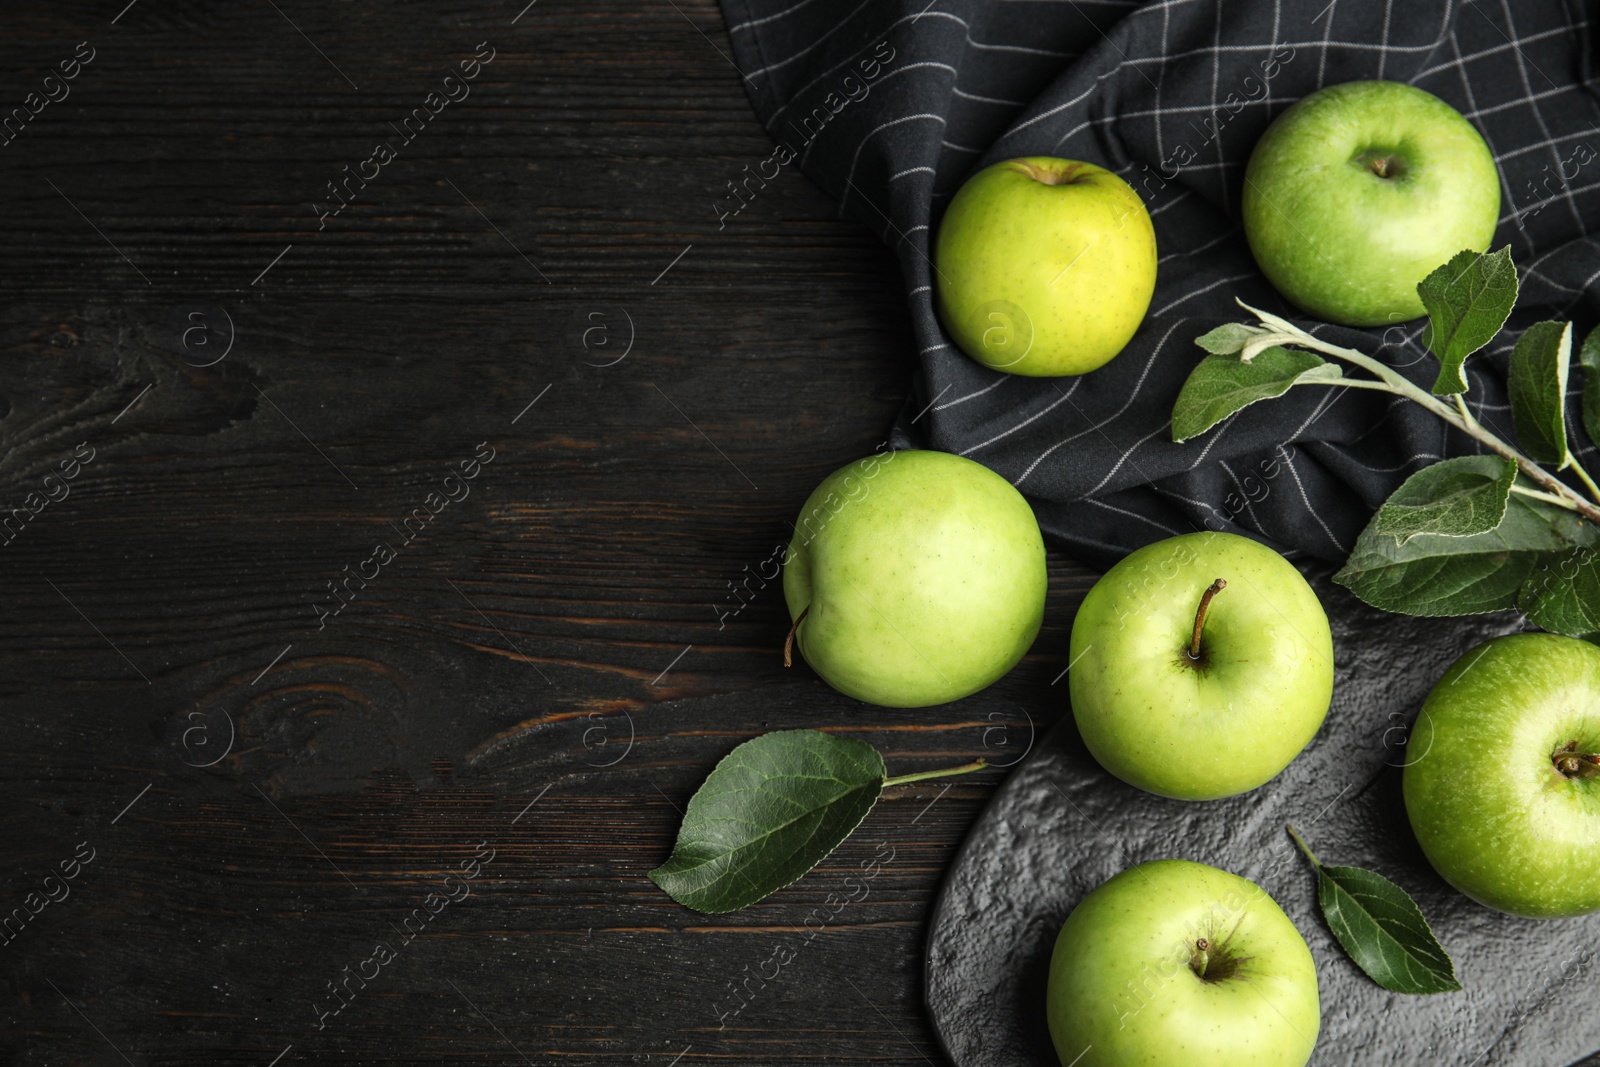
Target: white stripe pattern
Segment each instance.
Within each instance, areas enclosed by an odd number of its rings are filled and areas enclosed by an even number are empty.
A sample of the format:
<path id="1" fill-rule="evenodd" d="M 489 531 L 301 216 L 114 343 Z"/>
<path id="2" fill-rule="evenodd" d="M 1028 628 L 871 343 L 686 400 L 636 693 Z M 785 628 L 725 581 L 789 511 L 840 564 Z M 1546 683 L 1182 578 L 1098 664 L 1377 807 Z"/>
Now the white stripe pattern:
<path id="1" fill-rule="evenodd" d="M 739 16 L 729 28 L 736 55 L 769 131 L 831 99 L 854 97 L 803 148 L 801 164 L 898 253 L 927 391 L 939 393 L 913 430 L 933 446 L 986 461 L 1043 502 L 1085 501 L 1068 512 L 1083 530 L 1052 526 L 1054 539 L 1099 551 L 1176 531 L 1162 516 L 1183 515 L 1196 527 L 1222 517 L 1305 554 L 1334 558 L 1348 549 L 1371 500 L 1425 461 L 1477 447 L 1440 431 L 1405 403 L 1346 388 L 1303 389 L 1239 412 L 1191 443 L 1171 443 L 1167 419 L 1177 387 L 1201 355 L 1191 340 L 1216 322 L 1241 319 L 1234 296 L 1289 315 L 1253 264 L 1237 216 L 1238 186 L 1255 137 L 1287 104 L 1332 80 L 1380 76 L 1410 82 L 1445 98 L 1483 132 L 1503 183 L 1500 243 L 1515 242 L 1525 301 L 1539 304 L 1539 317 L 1600 318 L 1600 243 L 1583 237 L 1600 211 L 1600 107 L 1575 79 L 1594 14 L 1551 0 L 1328 0 L 1293 6 L 1278 0 L 991 0 L 885 0 L 723 0 Z M 1159 282 L 1144 325 L 1126 352 L 1099 372 L 1065 382 L 996 374 L 972 365 L 943 331 L 934 301 L 933 233 L 948 199 L 980 164 L 1019 155 L 1057 155 L 1099 162 L 1138 190 L 1157 229 Z M 1432 381 L 1416 322 L 1398 332 L 1319 329 L 1328 338 L 1362 347 L 1426 386 Z M 1474 411 L 1507 422 L 1504 386 L 1489 350 L 1468 366 Z M 1252 500 L 1244 490 L 1278 446 L 1310 443 L 1274 468 L 1283 489 Z M 1223 508 L 1218 495 L 1233 493 L 1247 502 Z M 1595 446 L 1578 438 L 1574 450 L 1592 455 Z M 1596 162 L 1573 162 L 1582 145 Z"/>

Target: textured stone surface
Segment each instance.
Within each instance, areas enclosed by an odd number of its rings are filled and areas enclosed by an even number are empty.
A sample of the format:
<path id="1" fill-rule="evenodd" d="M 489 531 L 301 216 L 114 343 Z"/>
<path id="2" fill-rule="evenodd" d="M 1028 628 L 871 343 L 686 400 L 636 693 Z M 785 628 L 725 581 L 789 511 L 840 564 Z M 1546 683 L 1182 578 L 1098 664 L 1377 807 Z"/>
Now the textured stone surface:
<path id="1" fill-rule="evenodd" d="M 1600 915 L 1557 921 L 1522 920 L 1486 909 L 1451 889 L 1430 869 L 1409 828 L 1400 791 L 1406 732 L 1431 685 L 1455 657 L 1484 640 L 1522 627 L 1514 613 L 1445 620 L 1412 619 L 1369 610 L 1319 572 L 1309 576 L 1328 609 L 1335 639 L 1336 689 L 1329 717 L 1310 747 L 1275 781 L 1242 796 L 1206 803 L 1187 803 L 1145 794 L 1104 773 L 1085 750 L 1070 716 L 1064 716 L 994 796 L 953 863 L 930 927 L 926 993 L 936 1028 L 956 1067 L 1056 1067 L 1043 1012 L 1049 959 L 1060 924 L 1080 899 L 1113 874 L 1138 862 L 1176 856 L 1234 871 L 1262 885 L 1295 921 L 1317 959 L 1323 1016 L 1315 1065 L 1455 1064 L 1494 1067 L 1600 1064 L 1600 958 Z M 1383 873 L 1411 893 L 1456 963 L 1463 991 L 1430 997 L 1391 994 L 1366 978 L 1336 944 L 1315 903 L 1315 875 L 1284 832 L 1286 822 L 1300 830 L 1324 862 L 1360 866 Z"/>

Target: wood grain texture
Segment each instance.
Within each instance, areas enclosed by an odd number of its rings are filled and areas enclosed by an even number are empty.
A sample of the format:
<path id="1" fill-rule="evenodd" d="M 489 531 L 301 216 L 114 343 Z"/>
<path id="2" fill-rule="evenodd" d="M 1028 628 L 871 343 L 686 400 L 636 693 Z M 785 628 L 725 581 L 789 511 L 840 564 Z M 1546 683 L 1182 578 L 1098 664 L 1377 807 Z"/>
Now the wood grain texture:
<path id="1" fill-rule="evenodd" d="M 87 40 L 95 58 L 1 150 L 0 519 L 4 605 L 0 609 L 0 918 L 65 889 L 0 942 L 0 1048 L 6 1063 L 278 1064 L 936 1062 L 921 1000 L 924 926 L 943 868 L 1001 772 L 895 789 L 846 845 L 805 880 L 746 911 L 713 919 L 676 907 L 643 876 L 668 854 L 682 806 L 715 760 L 764 730 L 818 725 L 878 744 L 897 773 L 981 755 L 1006 763 L 1060 714 L 1067 628 L 1089 572 L 1053 559 L 1048 624 L 1031 657 L 996 688 L 948 708 L 891 712 L 848 701 L 777 656 L 787 621 L 778 588 L 754 577 L 819 479 L 881 441 L 908 387 L 910 336 L 893 258 L 796 172 L 785 173 L 722 229 L 712 204 L 742 167 L 771 153 L 731 68 L 716 4 L 547 1 L 523 5 L 120 3 L 39 5 L 0 14 L 0 115 Z M 496 50 L 462 102 L 449 104 L 322 230 L 313 203 L 485 40 Z M 380 543 L 394 553 L 335 616 L 328 583 L 367 570 Z M 494 452 L 470 482 L 445 482 L 484 447 Z M 95 857 L 64 883 L 59 869 L 85 842 Z M 860 864 L 883 848 L 894 857 L 863 883 Z M 60 472 L 81 444 L 94 454 L 66 482 Z M 494 858 L 462 882 L 481 844 Z"/>

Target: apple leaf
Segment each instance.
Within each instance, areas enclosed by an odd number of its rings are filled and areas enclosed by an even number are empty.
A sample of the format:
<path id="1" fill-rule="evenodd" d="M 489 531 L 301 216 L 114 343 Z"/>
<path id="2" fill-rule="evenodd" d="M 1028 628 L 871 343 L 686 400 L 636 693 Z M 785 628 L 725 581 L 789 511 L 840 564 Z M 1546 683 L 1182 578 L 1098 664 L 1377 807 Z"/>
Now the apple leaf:
<path id="1" fill-rule="evenodd" d="M 1586 336 L 1580 348 L 1579 362 L 1584 371 L 1582 394 L 1582 420 L 1584 428 L 1592 442 L 1600 443 L 1600 326 Z"/>
<path id="2" fill-rule="evenodd" d="M 1582 546 L 1543 560 L 1521 588 L 1517 604 L 1532 623 L 1546 631 L 1595 641 L 1600 639 L 1600 558 L 1592 546 Z"/>
<path id="3" fill-rule="evenodd" d="M 1225 356 L 1237 355 L 1250 342 L 1268 334 L 1268 330 L 1239 323 L 1230 323 L 1219 326 L 1197 338 L 1195 342 L 1199 347 L 1214 355 Z"/>
<path id="4" fill-rule="evenodd" d="M 1565 466 L 1569 460 L 1564 406 L 1569 374 L 1572 329 L 1570 323 L 1547 321 L 1530 325 L 1517 341 L 1509 364 L 1508 389 L 1514 428 L 1525 452 L 1537 462 Z"/>
<path id="5" fill-rule="evenodd" d="M 689 803 L 672 855 L 666 863 L 648 876 L 678 902 L 707 914 L 740 909 L 799 879 L 836 848 L 873 808 L 883 787 L 885 768 L 880 752 L 863 742 L 808 729 L 767 733 L 738 746 L 716 766 Z"/>
<path id="6" fill-rule="evenodd" d="M 1361 534 L 1345 565 L 1333 578 L 1367 603 L 1384 610 L 1425 617 L 1466 615 L 1515 607 L 1518 590 L 1546 554 L 1565 552 L 1573 544 L 1559 532 L 1571 524 L 1571 516 L 1562 509 L 1518 495 L 1510 495 L 1501 522 L 1490 532 L 1461 536 L 1419 533 L 1402 543 L 1392 535 L 1374 530 L 1375 518 Z"/>
<path id="7" fill-rule="evenodd" d="M 1401 546 L 1422 533 L 1459 538 L 1493 531 L 1503 519 L 1518 470 L 1516 462 L 1496 455 L 1479 455 L 1441 460 L 1412 474 L 1380 507 L 1369 527 L 1374 533 L 1393 536 Z"/>
<path id="8" fill-rule="evenodd" d="M 1309 352 L 1275 346 L 1262 350 L 1248 363 L 1228 355 L 1210 355 L 1201 360 L 1184 384 L 1175 403 L 1172 418 L 1172 440 L 1180 443 L 1204 432 L 1231 415 L 1255 402 L 1280 396 L 1296 384 L 1307 381 L 1329 381 L 1341 378 L 1340 368 Z"/>
<path id="9" fill-rule="evenodd" d="M 1416 287 L 1429 318 L 1422 337 L 1426 347 L 1439 359 L 1442 367 L 1432 390 L 1437 396 L 1466 392 L 1468 385 L 1461 369 L 1466 358 L 1489 343 L 1502 328 L 1517 301 L 1518 285 L 1509 245 L 1490 255 L 1465 250 L 1456 254 L 1450 261 L 1432 272 Z"/>
<path id="10" fill-rule="evenodd" d="M 1360 868 L 1322 864 L 1291 826 L 1288 831 L 1318 873 L 1318 902 L 1332 933 L 1354 962 L 1381 987 L 1397 993 L 1429 994 L 1461 990 L 1452 959 L 1440 944 L 1412 898 L 1398 885 L 1374 872 Z"/>
<path id="11" fill-rule="evenodd" d="M 770 732 L 740 744 L 717 765 L 689 802 L 671 857 L 648 876 L 680 904 L 704 913 L 725 913 L 745 907 L 798 880 L 834 850 L 871 811 L 884 788 L 908 782 L 978 770 L 987 765 L 982 759 L 957 767 L 886 778 L 882 755 L 867 743 L 810 729 Z"/>

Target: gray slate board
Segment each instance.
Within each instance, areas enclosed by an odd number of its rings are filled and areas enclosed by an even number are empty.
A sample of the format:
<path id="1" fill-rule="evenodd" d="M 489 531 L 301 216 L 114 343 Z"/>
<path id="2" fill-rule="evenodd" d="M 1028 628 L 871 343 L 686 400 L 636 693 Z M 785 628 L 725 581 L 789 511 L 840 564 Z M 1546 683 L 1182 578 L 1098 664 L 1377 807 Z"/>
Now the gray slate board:
<path id="1" fill-rule="evenodd" d="M 1522 628 L 1515 613 L 1454 619 L 1418 619 L 1381 613 L 1358 602 L 1321 571 L 1307 575 L 1329 611 L 1335 643 L 1336 685 L 1330 716 L 1310 746 L 1277 779 L 1245 795 L 1208 803 L 1182 802 L 1145 794 L 1104 772 L 1085 749 L 1070 715 L 1060 721 L 994 795 L 952 866 L 930 925 L 926 996 L 937 1032 L 956 1067 L 1058 1067 L 1043 1015 L 1049 961 L 1059 926 L 1078 901 L 1113 874 L 1141 861 L 1175 857 L 1213 864 L 1258 882 L 1281 904 L 1305 937 L 1318 964 L 1323 1019 L 1313 1065 L 1511 1067 L 1600 1066 L 1600 915 L 1551 922 L 1515 918 L 1484 908 L 1451 889 L 1430 868 L 1409 828 L 1400 791 L 1405 738 L 1424 696 L 1454 658 L 1485 639 Z M 1316 907 L 1314 875 L 1283 830 L 1293 822 L 1325 862 L 1367 867 L 1408 889 L 1456 962 L 1463 992 L 1431 996 L 1393 995 L 1367 979 L 1338 947 Z"/>

